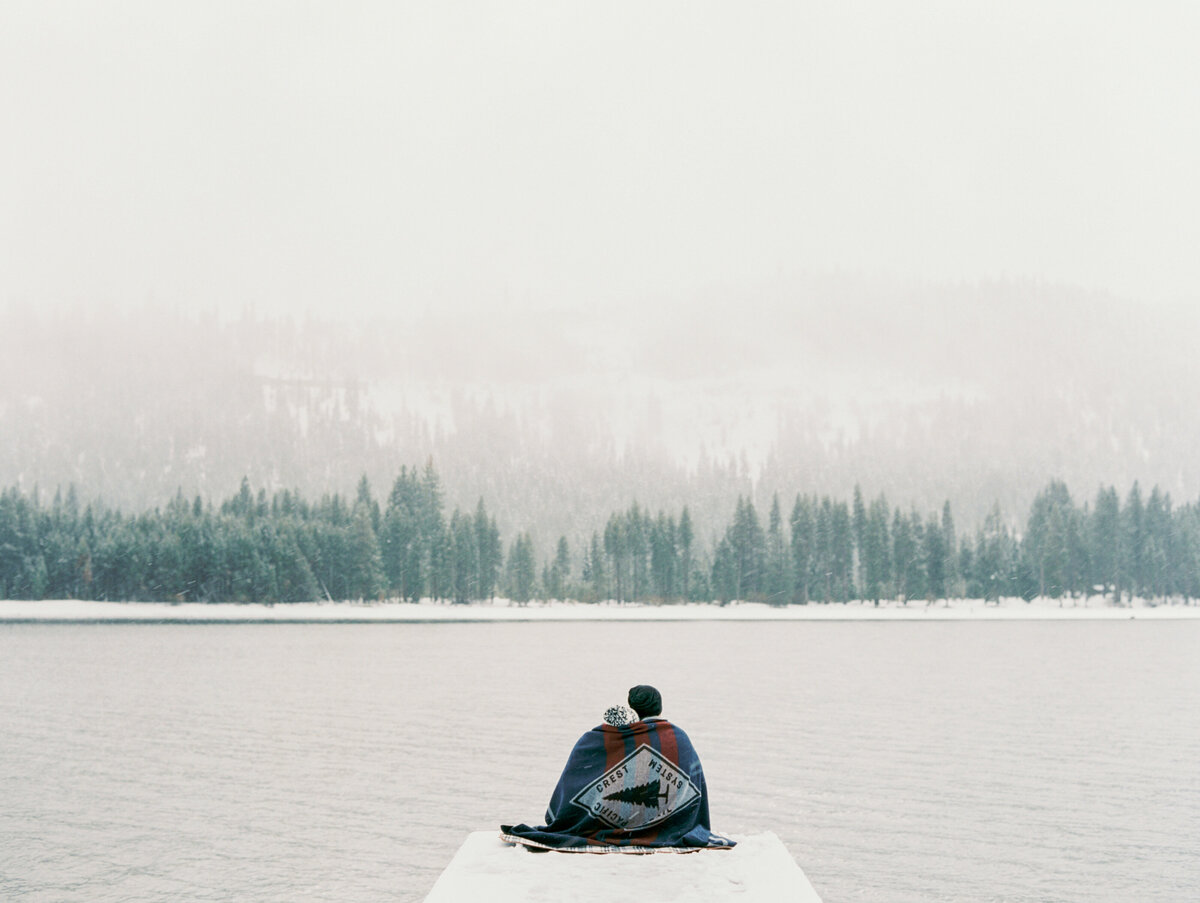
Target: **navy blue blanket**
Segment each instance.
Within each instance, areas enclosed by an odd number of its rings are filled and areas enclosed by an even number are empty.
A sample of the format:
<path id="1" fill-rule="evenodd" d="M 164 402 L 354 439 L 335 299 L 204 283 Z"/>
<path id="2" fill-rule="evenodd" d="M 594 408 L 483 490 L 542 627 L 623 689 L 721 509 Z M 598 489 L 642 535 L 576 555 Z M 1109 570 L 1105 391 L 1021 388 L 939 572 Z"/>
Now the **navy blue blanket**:
<path id="1" fill-rule="evenodd" d="M 527 825 L 501 826 L 505 839 L 533 846 L 570 851 L 591 852 L 617 851 L 621 848 L 729 848 L 735 843 L 710 832 L 708 795 L 699 758 L 685 732 L 664 720 L 651 720 L 620 727 L 604 724 L 585 733 L 575 745 L 551 798 L 544 826 L 534 828 Z"/>

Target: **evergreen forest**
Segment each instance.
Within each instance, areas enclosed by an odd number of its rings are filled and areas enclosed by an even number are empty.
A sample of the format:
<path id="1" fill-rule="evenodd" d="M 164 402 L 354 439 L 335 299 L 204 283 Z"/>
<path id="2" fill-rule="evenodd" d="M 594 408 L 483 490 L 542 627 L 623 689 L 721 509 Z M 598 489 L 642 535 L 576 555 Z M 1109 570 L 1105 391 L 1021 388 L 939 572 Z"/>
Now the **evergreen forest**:
<path id="1" fill-rule="evenodd" d="M 1135 597 L 1189 602 L 1200 596 L 1200 501 L 1176 506 L 1157 486 L 1145 496 L 1136 481 L 1123 497 L 1110 485 L 1080 504 L 1061 481 L 1052 481 L 1036 496 L 1023 530 L 1012 528 L 997 504 L 975 530 L 957 531 L 949 501 L 931 513 L 892 507 L 883 494 L 867 500 L 857 486 L 850 500 L 799 494 L 786 506 L 776 494 L 765 517 L 747 497 L 739 498 L 728 524 L 707 542 L 698 536 L 689 509 L 651 512 L 635 504 L 609 515 L 603 529 L 573 547 L 566 536 L 540 550 L 531 531 L 516 531 L 506 550 L 497 521 L 481 498 L 473 510 L 445 512 L 441 480 L 431 460 L 423 467 L 402 468 L 386 497 L 377 500 L 365 475 L 352 499 L 329 493 L 312 502 L 294 491 L 255 492 L 245 478 L 238 492 L 218 505 L 177 493 L 165 507 L 130 515 L 97 502 L 83 503 L 73 486 L 49 499 L 11 487 L 0 493 L 0 599 L 74 598 L 117 601 L 277 603 L 397 599 L 463 603 L 505 597 L 521 604 L 537 599 L 663 603 L 757 601 L 777 605 L 850 601 L 1030 598 L 1068 599 L 1100 595 L 1119 605 Z"/>

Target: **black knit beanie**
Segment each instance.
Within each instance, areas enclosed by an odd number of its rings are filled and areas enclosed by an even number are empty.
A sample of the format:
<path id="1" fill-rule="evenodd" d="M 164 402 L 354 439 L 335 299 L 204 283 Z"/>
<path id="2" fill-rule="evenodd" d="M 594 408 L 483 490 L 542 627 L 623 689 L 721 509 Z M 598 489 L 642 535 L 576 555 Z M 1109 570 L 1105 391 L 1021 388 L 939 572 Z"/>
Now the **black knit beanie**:
<path id="1" fill-rule="evenodd" d="M 630 689 L 628 695 L 628 703 L 637 713 L 640 718 L 660 715 L 662 711 L 662 697 L 657 689 L 648 685 L 639 685 Z"/>

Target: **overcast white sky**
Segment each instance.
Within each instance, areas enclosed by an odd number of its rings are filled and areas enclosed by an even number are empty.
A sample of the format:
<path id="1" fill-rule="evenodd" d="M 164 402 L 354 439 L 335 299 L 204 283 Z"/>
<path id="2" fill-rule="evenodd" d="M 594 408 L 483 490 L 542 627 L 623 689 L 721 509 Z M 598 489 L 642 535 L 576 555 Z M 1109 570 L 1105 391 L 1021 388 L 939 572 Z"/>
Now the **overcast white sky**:
<path id="1" fill-rule="evenodd" d="M 535 2 L 458 3 L 69 3 L 4 1 L 0 10 L 0 301 L 156 301 L 187 306 L 363 312 L 441 304 L 531 304 L 567 307 L 648 300 L 834 270 L 938 280 L 1028 277 L 1112 291 L 1136 301 L 1183 305 L 1200 300 L 1200 3 L 1062 2 L 599 3 Z"/>

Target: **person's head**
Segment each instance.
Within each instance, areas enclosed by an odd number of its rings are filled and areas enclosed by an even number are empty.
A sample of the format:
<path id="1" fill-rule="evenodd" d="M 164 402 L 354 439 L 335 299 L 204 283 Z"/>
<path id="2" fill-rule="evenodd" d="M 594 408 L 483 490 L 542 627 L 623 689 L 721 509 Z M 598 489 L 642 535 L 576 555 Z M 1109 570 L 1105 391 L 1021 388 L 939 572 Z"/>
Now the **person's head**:
<path id="1" fill-rule="evenodd" d="M 616 705 L 608 708 L 604 713 L 603 720 L 608 725 L 619 727 L 631 725 L 638 720 L 638 715 L 630 708 L 624 705 Z"/>
<path id="2" fill-rule="evenodd" d="M 648 685 L 639 685 L 630 689 L 628 695 L 628 703 L 641 719 L 648 717 L 661 715 L 662 709 L 662 697 L 657 689 Z"/>

